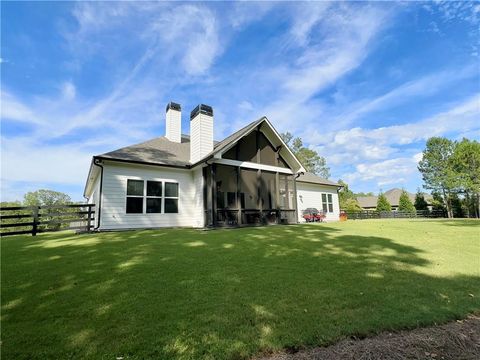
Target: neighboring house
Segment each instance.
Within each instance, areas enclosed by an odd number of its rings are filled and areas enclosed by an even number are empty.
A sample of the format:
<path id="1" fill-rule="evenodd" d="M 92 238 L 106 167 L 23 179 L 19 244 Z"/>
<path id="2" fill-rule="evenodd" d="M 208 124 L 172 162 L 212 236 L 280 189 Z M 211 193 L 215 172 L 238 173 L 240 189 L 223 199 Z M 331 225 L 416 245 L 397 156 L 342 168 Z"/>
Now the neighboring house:
<path id="1" fill-rule="evenodd" d="M 181 108 L 179 104 L 169 103 L 166 110 L 166 135 L 93 157 L 84 192 L 88 202 L 96 204 L 96 229 L 102 230 L 140 228 L 225 226 L 273 223 L 295 223 L 302 220 L 301 211 L 309 207 L 315 207 L 326 212 L 327 220 L 339 220 L 338 184 L 306 172 L 304 168 L 266 117 L 253 122 L 218 143 L 213 140 L 213 108 L 202 104 L 196 107 L 190 114 L 190 136 L 181 134 Z"/>
<path id="2" fill-rule="evenodd" d="M 403 190 L 398 188 L 394 188 L 385 192 L 384 194 L 391 205 L 392 206 L 392 210 L 396 211 L 398 209 L 400 196 Z M 356 198 L 361 208 L 365 210 L 375 210 L 377 205 L 378 196 L 364 196 Z M 424 193 L 424 197 L 431 210 L 432 196 Z M 411 193 L 407 192 L 410 199 L 414 204 L 416 195 Z"/>

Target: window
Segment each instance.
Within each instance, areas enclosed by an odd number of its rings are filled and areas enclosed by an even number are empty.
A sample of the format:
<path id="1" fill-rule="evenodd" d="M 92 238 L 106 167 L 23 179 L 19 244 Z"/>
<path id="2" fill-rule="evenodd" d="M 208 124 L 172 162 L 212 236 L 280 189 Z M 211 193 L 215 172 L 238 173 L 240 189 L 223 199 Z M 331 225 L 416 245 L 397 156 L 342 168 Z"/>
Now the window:
<path id="1" fill-rule="evenodd" d="M 146 212 L 149 213 L 161 213 L 161 208 L 162 186 L 162 182 L 156 181 L 147 181 L 147 189 Z"/>
<path id="2" fill-rule="evenodd" d="M 145 188 L 145 181 L 141 180 L 134 180 L 128 179 L 127 182 L 126 207 L 126 214 L 159 213 L 178 213 L 178 183 L 173 183 L 147 180 Z"/>
<path id="3" fill-rule="evenodd" d="M 144 184 L 144 180 L 127 180 L 127 188 L 126 209 L 126 213 L 143 213 L 143 206 Z"/>
<path id="4" fill-rule="evenodd" d="M 328 204 L 329 212 L 332 213 L 333 213 L 333 207 L 332 194 L 327 194 Z"/>
<path id="5" fill-rule="evenodd" d="M 166 182 L 165 185 L 165 213 L 178 213 L 178 183 L 170 183 Z"/>
<path id="6" fill-rule="evenodd" d="M 323 212 L 326 213 L 328 212 L 333 213 L 333 205 L 332 194 L 322 194 L 322 202 Z"/>

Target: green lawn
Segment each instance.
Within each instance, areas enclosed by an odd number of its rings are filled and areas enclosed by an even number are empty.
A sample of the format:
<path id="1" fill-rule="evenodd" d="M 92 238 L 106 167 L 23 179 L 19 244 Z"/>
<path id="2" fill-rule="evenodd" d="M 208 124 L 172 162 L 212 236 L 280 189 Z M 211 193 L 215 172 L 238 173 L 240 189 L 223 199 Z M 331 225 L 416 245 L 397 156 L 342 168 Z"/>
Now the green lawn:
<path id="1" fill-rule="evenodd" d="M 132 358 L 204 358 L 227 359 L 246 358 L 262 352 L 329 344 L 345 336 L 362 336 L 388 329 L 408 328 L 456 319 L 480 310 L 480 221 L 392 220 L 365 220 L 337 223 L 205 231 L 176 229 L 76 235 L 69 233 L 52 233 L 34 237 L 22 236 L 6 237 L 1 240 L 2 354 L 5 359 Z"/>

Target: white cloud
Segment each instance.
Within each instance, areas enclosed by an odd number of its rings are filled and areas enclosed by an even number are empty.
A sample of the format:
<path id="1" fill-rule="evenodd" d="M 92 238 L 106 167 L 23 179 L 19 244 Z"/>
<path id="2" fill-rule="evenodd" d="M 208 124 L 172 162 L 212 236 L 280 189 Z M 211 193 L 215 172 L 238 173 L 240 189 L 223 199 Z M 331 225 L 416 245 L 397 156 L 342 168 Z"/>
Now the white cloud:
<path id="1" fill-rule="evenodd" d="M 290 30 L 294 40 L 301 45 L 305 45 L 308 43 L 311 31 L 322 19 L 325 16 L 327 8 L 331 6 L 331 4 L 327 2 L 313 2 L 315 3 L 310 3 L 306 6 L 298 6 L 297 14 L 294 18 L 293 24 Z"/>
<path id="2" fill-rule="evenodd" d="M 417 172 L 416 164 L 417 165 L 416 156 L 412 157 L 400 157 L 372 163 L 361 163 L 356 165 L 354 173 L 345 174 L 344 178 L 348 183 L 352 183 L 364 181 L 365 182 L 375 183 L 379 187 L 386 185 L 401 185 L 406 183 L 407 179 Z"/>
<path id="3" fill-rule="evenodd" d="M 2 153 L 1 177 L 5 181 L 26 181 L 42 183 L 72 184 L 79 185 L 85 181 L 91 157 L 92 156 L 78 146 L 73 144 L 52 146 L 41 144 L 26 138 L 21 138 L 9 139 L 2 137 L 1 145 Z"/>
<path id="4" fill-rule="evenodd" d="M 14 97 L 13 95 L 6 91 L 2 89 L 1 98 L 1 107 L 0 105 L 1 117 L 3 119 L 8 119 L 17 121 L 21 122 L 40 123 L 40 121 L 35 113 L 25 105 Z"/>
<path id="5" fill-rule="evenodd" d="M 62 96 L 65 100 L 69 101 L 74 99 L 76 95 L 76 88 L 74 84 L 72 82 L 68 81 L 69 82 L 65 82 L 62 86 Z"/>
<path id="6" fill-rule="evenodd" d="M 300 112 L 304 111 L 310 119 L 313 114 L 320 114 L 319 103 L 310 101 L 314 96 L 343 77 L 361 64 L 369 52 L 371 42 L 384 26 L 390 14 L 384 8 L 361 7 L 338 5 L 330 7 L 321 7 L 311 13 L 307 26 L 286 41 L 292 45 L 300 35 L 304 42 L 299 42 L 303 53 L 295 61 L 271 72 L 271 77 L 281 79 L 278 85 L 278 98 L 264 108 L 263 113 L 267 114 L 277 123 L 280 128 L 288 128 L 292 131 L 301 130 L 305 125 L 301 121 L 292 123 L 291 119 L 302 118 Z M 304 10 L 294 14 L 293 27 L 302 22 L 304 15 Z"/>
<path id="7" fill-rule="evenodd" d="M 373 99 L 361 100 L 355 102 L 347 106 L 341 113 L 334 116 L 335 128 L 345 127 L 361 117 L 374 111 L 391 108 L 415 99 L 425 98 L 441 91 L 464 79 L 475 77 L 478 73 L 478 65 L 461 67 L 461 69 L 447 70 L 424 76 L 414 80 L 409 81 Z"/>
<path id="8" fill-rule="evenodd" d="M 326 157 L 328 164 L 339 166 L 356 164 L 355 171 L 344 173 L 340 177 L 354 183 L 371 181 L 379 186 L 389 184 L 400 184 L 404 183 L 413 176 L 418 176 L 417 165 L 422 157 L 422 153 L 418 151 L 423 148 L 423 144 L 418 148 L 414 143 L 425 140 L 433 136 L 461 137 L 465 132 L 480 131 L 480 95 L 476 95 L 453 107 L 449 110 L 432 116 L 417 122 L 373 129 L 354 128 L 328 134 L 321 140 L 323 144 L 316 147 L 319 152 Z M 405 155 L 414 152 L 411 156 L 406 157 Z"/>
<path id="9" fill-rule="evenodd" d="M 221 53 L 223 49 L 219 40 L 219 29 L 216 13 L 208 7 L 198 4 L 191 4 L 152 2 L 119 2 L 114 5 L 107 3 L 82 3 L 77 3 L 73 13 L 79 25 L 78 30 L 73 32 L 66 31 L 64 36 L 68 39 L 71 49 L 76 53 L 83 52 L 97 54 L 101 51 L 107 57 L 117 52 L 110 49 L 116 46 L 128 46 L 131 42 L 135 45 L 146 43 L 146 47 L 151 53 L 150 58 L 160 65 L 167 60 L 174 60 L 176 68 L 180 65 L 188 75 L 201 75 L 207 72 Z M 108 49 L 104 49 L 100 36 L 109 32 L 113 38 L 121 36 L 117 42 L 110 42 Z M 125 28 L 132 28 L 132 32 L 125 35 Z"/>
<path id="10" fill-rule="evenodd" d="M 322 152 L 333 153 L 337 152 L 342 154 L 335 162 L 344 160 L 349 158 L 353 160 L 360 159 L 371 159 L 386 158 L 395 151 L 395 146 L 406 145 L 435 136 L 440 136 L 452 133 L 456 134 L 478 130 L 480 126 L 478 119 L 480 118 L 480 95 L 475 95 L 450 109 L 414 123 L 404 123 L 400 125 L 396 125 L 371 129 L 366 129 L 358 127 L 324 134 L 316 133 L 307 138 L 311 144 L 318 144 L 317 148 Z"/>

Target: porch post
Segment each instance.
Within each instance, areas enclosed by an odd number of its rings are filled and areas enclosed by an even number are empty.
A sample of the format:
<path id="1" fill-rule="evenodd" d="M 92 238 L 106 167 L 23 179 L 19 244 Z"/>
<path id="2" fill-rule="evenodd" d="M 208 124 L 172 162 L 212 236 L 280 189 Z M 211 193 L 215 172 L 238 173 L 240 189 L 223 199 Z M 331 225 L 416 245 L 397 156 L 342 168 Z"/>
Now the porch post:
<path id="1" fill-rule="evenodd" d="M 213 226 L 217 227 L 217 208 L 216 210 L 217 205 L 216 196 L 217 198 L 216 189 L 216 164 L 212 164 L 211 167 L 211 181 L 212 201 L 212 218 Z"/>
<path id="2" fill-rule="evenodd" d="M 275 174 L 275 185 L 276 191 L 275 195 L 276 199 L 275 204 L 276 202 L 277 218 L 277 223 L 279 224 L 281 221 L 281 213 L 279 209 L 280 209 L 280 200 L 279 189 L 280 183 L 279 178 L 279 174 L 277 171 Z"/>
<path id="3" fill-rule="evenodd" d="M 260 214 L 260 219 L 263 224 L 264 219 L 263 218 L 262 204 L 261 193 L 261 169 L 257 170 L 257 177 L 256 181 L 257 189 L 257 210 L 259 210 Z"/>
<path id="4" fill-rule="evenodd" d="M 295 223 L 298 223 L 298 205 L 297 194 L 296 177 L 295 175 L 292 175 L 293 177 L 294 196 L 295 216 Z"/>
<path id="5" fill-rule="evenodd" d="M 240 174 L 241 168 L 239 167 L 236 168 L 237 173 L 236 174 L 236 195 L 237 193 L 236 200 L 236 206 L 238 210 L 238 216 L 237 220 L 239 226 L 240 225 L 242 224 L 242 216 L 241 201 L 240 182 L 240 178 L 241 172 Z"/>

